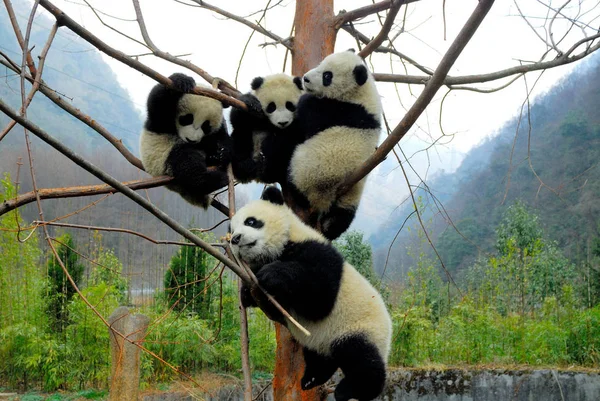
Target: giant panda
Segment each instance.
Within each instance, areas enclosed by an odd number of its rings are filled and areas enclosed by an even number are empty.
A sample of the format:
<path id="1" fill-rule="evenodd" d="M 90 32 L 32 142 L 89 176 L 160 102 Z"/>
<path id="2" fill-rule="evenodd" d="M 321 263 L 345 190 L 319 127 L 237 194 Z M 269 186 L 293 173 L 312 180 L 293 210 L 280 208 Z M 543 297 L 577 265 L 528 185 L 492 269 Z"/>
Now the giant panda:
<path id="1" fill-rule="evenodd" d="M 306 94 L 301 97 L 297 110 L 297 118 L 306 140 L 296 147 L 289 165 L 289 187 L 295 203 L 314 212 L 315 220 L 311 220 L 311 225 L 318 224 L 325 237 L 332 240 L 340 236 L 351 224 L 355 216 L 365 183 L 365 178 L 357 183 L 344 195 L 338 197 L 338 189 L 345 178 L 359 167 L 375 151 L 380 133 L 382 107 L 374 80 L 361 57 L 350 50 L 329 55 L 315 68 L 307 72 L 302 79 Z"/>
<path id="2" fill-rule="evenodd" d="M 284 74 L 275 74 L 267 76 L 254 78 L 251 83 L 251 92 L 241 96 L 240 100 L 246 103 L 248 110 L 233 109 L 230 115 L 230 120 L 233 128 L 232 135 L 234 153 L 232 163 L 233 174 L 239 181 L 245 183 L 253 180 L 266 183 L 284 182 L 287 176 L 287 168 L 294 148 L 300 140 L 295 113 L 298 101 L 303 92 L 301 79 Z"/>
<path id="3" fill-rule="evenodd" d="M 262 199 L 250 203 L 239 210 L 234 216 L 230 224 L 232 250 L 239 259 L 247 263 L 255 273 L 260 285 L 271 295 L 305 328 L 310 332 L 310 336 L 303 334 L 297 327 L 290 323 L 274 308 L 265 309 L 268 315 L 285 324 L 295 339 L 302 345 L 306 367 L 301 383 L 302 388 L 306 390 L 325 383 L 339 367 L 344 374 L 335 391 L 335 401 L 354 399 L 362 401 L 372 400 L 382 392 L 386 377 L 386 367 L 390 349 L 392 330 L 391 319 L 381 296 L 375 289 L 354 267 L 347 263 L 323 235 L 303 223 L 284 203 L 282 193 L 276 187 L 269 187 L 263 192 Z M 255 297 L 256 292 L 245 285 L 242 289 L 242 304 L 246 306 L 256 306 Z"/>
<path id="4" fill-rule="evenodd" d="M 167 187 L 178 193 L 191 204 L 206 208 L 209 202 L 208 194 L 226 185 L 228 181 L 226 170 L 231 158 L 231 142 L 223 116 L 223 105 L 218 101 L 210 98 L 187 93 L 195 87 L 195 79 L 180 73 L 170 75 L 175 90 L 158 83 L 151 91 L 147 100 L 147 117 L 140 139 L 141 158 L 145 171 L 154 176 L 167 175 L 174 177 L 174 182 Z M 216 167 L 208 171 L 207 167 Z"/>

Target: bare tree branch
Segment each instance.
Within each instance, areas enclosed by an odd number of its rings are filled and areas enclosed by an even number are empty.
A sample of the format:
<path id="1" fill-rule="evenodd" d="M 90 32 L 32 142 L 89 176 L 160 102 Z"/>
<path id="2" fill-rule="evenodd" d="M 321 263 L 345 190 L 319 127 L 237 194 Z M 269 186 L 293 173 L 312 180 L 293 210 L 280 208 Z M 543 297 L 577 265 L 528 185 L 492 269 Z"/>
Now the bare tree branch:
<path id="1" fill-rule="evenodd" d="M 391 0 L 390 2 L 391 6 L 385 21 L 379 33 L 373 40 L 369 42 L 365 48 L 358 53 L 363 58 L 367 58 L 373 51 L 379 47 L 388 36 L 389 33 L 392 28 L 395 19 L 402 5 L 405 4 L 405 0 Z"/>
<path id="2" fill-rule="evenodd" d="M 197 7 L 203 8 L 212 11 L 225 17 L 234 20 L 243 24 L 260 33 L 276 42 L 281 44 L 290 50 L 293 50 L 291 45 L 288 43 L 281 37 L 265 29 L 259 25 L 251 22 L 241 17 L 220 8 L 207 3 L 201 0 L 189 0 L 197 4 L 196 8 Z M 180 2 L 180 3 L 192 6 L 186 3 Z"/>
<path id="3" fill-rule="evenodd" d="M 89 7 L 96 17 L 101 23 L 104 26 L 116 33 L 142 46 L 146 48 L 148 48 L 148 46 L 140 41 L 124 33 L 110 25 L 104 22 L 104 21 L 100 16 L 96 9 L 86 0 L 81 0 Z"/>
<path id="4" fill-rule="evenodd" d="M 568 51 L 553 60 L 517 66 L 491 73 L 474 75 L 458 76 L 456 77 L 448 76 L 443 80 L 442 84 L 447 86 L 489 82 L 519 74 L 548 69 L 567 64 L 577 61 L 600 49 L 600 42 L 588 48 L 583 52 L 570 56 L 578 47 L 585 43 L 594 41 L 600 38 L 600 32 L 598 34 L 582 39 L 574 44 Z M 427 84 L 432 77 L 424 76 L 402 75 L 375 73 L 374 76 L 377 81 L 384 82 L 391 82 L 411 84 Z"/>
<path id="5" fill-rule="evenodd" d="M 164 85 L 173 88 L 171 80 L 154 70 L 134 59 L 124 54 L 124 53 L 109 46 L 76 22 L 62 11 L 47 0 L 40 0 L 40 5 L 52 14 L 56 19 L 59 26 L 66 26 L 83 39 L 99 50 Z M 244 103 L 232 97 L 217 91 L 203 87 L 196 87 L 191 93 L 213 98 L 229 105 L 243 109 L 247 109 Z"/>
<path id="6" fill-rule="evenodd" d="M 384 160 L 387 155 L 393 148 L 404 136 L 417 120 L 431 101 L 435 94 L 443 84 L 449 70 L 472 37 L 494 3 L 494 0 L 480 0 L 475 10 L 465 24 L 441 61 L 433 75 L 413 105 L 405 115 L 398 125 L 380 146 L 374 154 L 358 169 L 349 176 L 340 187 L 338 194 L 345 194 L 351 187 L 363 178 L 379 164 Z"/>
<path id="7" fill-rule="evenodd" d="M 100 185 L 78 186 L 62 188 L 47 188 L 37 190 L 41 199 L 52 199 L 78 197 L 117 193 L 119 191 L 109 185 L 104 185 Z M 164 176 L 154 178 L 125 182 L 121 184 L 133 190 L 146 189 L 162 186 L 169 183 L 174 179 L 171 177 Z M 35 193 L 32 191 L 20 195 L 15 198 L 5 200 L 0 206 L 0 216 L 8 212 L 35 201 Z"/>
<path id="8" fill-rule="evenodd" d="M 227 82 L 219 78 L 214 77 L 204 70 L 189 61 L 181 59 L 163 51 L 158 48 L 151 39 L 148 33 L 144 20 L 140 5 L 138 0 L 132 0 L 134 7 L 138 24 L 144 41 L 152 52 L 153 55 L 186 68 L 194 72 L 200 76 L 213 86 L 219 89 L 230 96 L 239 97 L 240 93 L 237 89 Z"/>
<path id="9" fill-rule="evenodd" d="M 335 19 L 334 24 L 335 28 L 339 29 L 346 23 L 354 21 L 365 17 L 388 9 L 392 7 L 393 0 L 386 0 L 366 6 L 353 10 L 349 11 L 342 10 Z M 402 4 L 407 4 L 415 2 L 420 0 L 405 0 Z"/>

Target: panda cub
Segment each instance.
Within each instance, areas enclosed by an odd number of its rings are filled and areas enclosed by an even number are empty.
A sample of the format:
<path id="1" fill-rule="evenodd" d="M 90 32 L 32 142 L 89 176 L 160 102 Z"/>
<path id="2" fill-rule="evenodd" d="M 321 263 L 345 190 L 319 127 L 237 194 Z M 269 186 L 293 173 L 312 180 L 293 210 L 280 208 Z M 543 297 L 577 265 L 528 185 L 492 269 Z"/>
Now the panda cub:
<path id="1" fill-rule="evenodd" d="M 335 390 L 336 401 L 355 399 L 362 401 L 372 400 L 382 392 L 386 377 L 386 366 L 390 350 L 392 327 L 391 319 L 381 296 L 369 282 L 349 264 L 345 262 L 341 256 L 320 233 L 306 225 L 284 204 L 281 192 L 276 187 L 269 187 L 263 192 L 262 199 L 250 203 L 239 210 L 231 221 L 231 243 L 234 254 L 250 266 L 262 287 L 278 301 L 312 335 L 306 336 L 292 324 L 286 324 L 294 338 L 302 345 L 306 367 L 301 383 L 304 390 L 323 384 L 340 368 L 345 375 Z M 242 292 L 242 303 L 246 306 L 257 306 L 249 287 L 243 287 Z M 285 324 L 287 320 L 275 309 L 268 309 L 267 313 Z"/>
<path id="2" fill-rule="evenodd" d="M 350 50 L 329 55 L 315 68 L 307 72 L 303 78 L 306 93 L 298 102 L 297 117 L 306 140 L 296 147 L 290 162 L 289 173 L 290 188 L 295 202 L 303 207 L 312 209 L 317 217 L 310 223 L 319 223 L 322 233 L 331 241 L 346 231 L 354 219 L 366 179 L 361 180 L 344 195 L 338 196 L 338 188 L 347 175 L 354 171 L 375 151 L 380 133 L 382 108 L 374 80 L 361 57 Z"/>
<path id="3" fill-rule="evenodd" d="M 160 84 L 156 85 L 151 91 L 147 100 L 147 117 L 140 139 L 141 158 L 145 171 L 154 176 L 167 175 L 174 177 L 174 182 L 167 187 L 178 193 L 189 203 L 206 208 L 209 202 L 208 194 L 226 185 L 228 181 L 226 169 L 231 157 L 231 142 L 223 117 L 223 105 L 218 101 L 210 98 L 187 93 L 195 87 L 195 79 L 177 72 L 169 77 L 176 89 L 172 89 Z M 215 171 L 209 171 L 206 167 L 216 167 Z"/>
<path id="4" fill-rule="evenodd" d="M 230 118 L 233 129 L 232 134 L 234 153 L 232 164 L 234 176 L 241 182 L 245 183 L 254 180 L 265 183 L 285 182 L 287 175 L 287 169 L 293 150 L 299 141 L 295 112 L 298 101 L 303 92 L 300 78 L 290 76 L 286 74 L 276 74 L 264 77 L 255 77 L 251 84 L 252 91 L 239 97 L 248 107 L 247 111 L 236 108 L 232 110 Z"/>

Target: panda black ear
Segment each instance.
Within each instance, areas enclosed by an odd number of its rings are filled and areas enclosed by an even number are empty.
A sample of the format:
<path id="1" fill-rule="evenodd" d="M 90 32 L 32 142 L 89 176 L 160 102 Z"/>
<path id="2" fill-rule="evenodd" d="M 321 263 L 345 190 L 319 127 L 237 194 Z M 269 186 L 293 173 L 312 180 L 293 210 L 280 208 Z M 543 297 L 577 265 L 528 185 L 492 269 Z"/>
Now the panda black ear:
<path id="1" fill-rule="evenodd" d="M 223 109 L 230 107 L 230 104 L 223 101 L 221 101 L 221 102 Z"/>
<path id="2" fill-rule="evenodd" d="M 277 205 L 283 205 L 284 201 L 282 193 L 277 187 L 273 186 L 268 186 L 263 192 L 261 196 L 261 199 Z"/>
<path id="3" fill-rule="evenodd" d="M 346 51 L 348 51 L 354 53 L 357 51 L 353 48 L 351 48 Z"/>
<path id="4" fill-rule="evenodd" d="M 362 65 L 359 65 L 354 68 L 353 73 L 356 81 L 359 86 L 361 86 L 367 81 L 368 77 L 368 72 L 366 66 Z"/>
<path id="5" fill-rule="evenodd" d="M 264 78 L 262 77 L 257 77 L 252 80 L 251 85 L 252 90 L 256 90 L 260 88 L 262 85 L 264 81 Z"/>
<path id="6" fill-rule="evenodd" d="M 301 78 L 296 76 L 293 79 L 294 84 L 299 88 L 297 89 L 303 90 L 302 80 Z"/>

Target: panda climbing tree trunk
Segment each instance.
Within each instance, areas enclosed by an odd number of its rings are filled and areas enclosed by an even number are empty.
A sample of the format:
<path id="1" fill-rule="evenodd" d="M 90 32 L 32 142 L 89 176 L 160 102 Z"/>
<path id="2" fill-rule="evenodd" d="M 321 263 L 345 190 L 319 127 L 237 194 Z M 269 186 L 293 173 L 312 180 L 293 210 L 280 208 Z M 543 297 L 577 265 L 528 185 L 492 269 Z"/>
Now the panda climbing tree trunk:
<path id="1" fill-rule="evenodd" d="M 334 51 L 336 32 L 334 21 L 333 0 L 307 0 L 296 2 L 295 21 L 294 19 L 295 29 L 292 58 L 292 75 L 301 76 L 306 72 L 320 63 L 322 59 Z M 275 369 L 273 383 L 274 399 L 290 401 L 324 401 L 327 395 L 321 386 L 309 391 L 302 391 L 300 381 L 304 372 L 304 363 L 301 346 L 293 339 L 287 329 L 276 323 L 277 348 Z M 283 189 L 286 202 L 302 220 L 308 223 L 310 211 L 301 209 L 293 203 L 287 193 L 286 188 Z"/>

